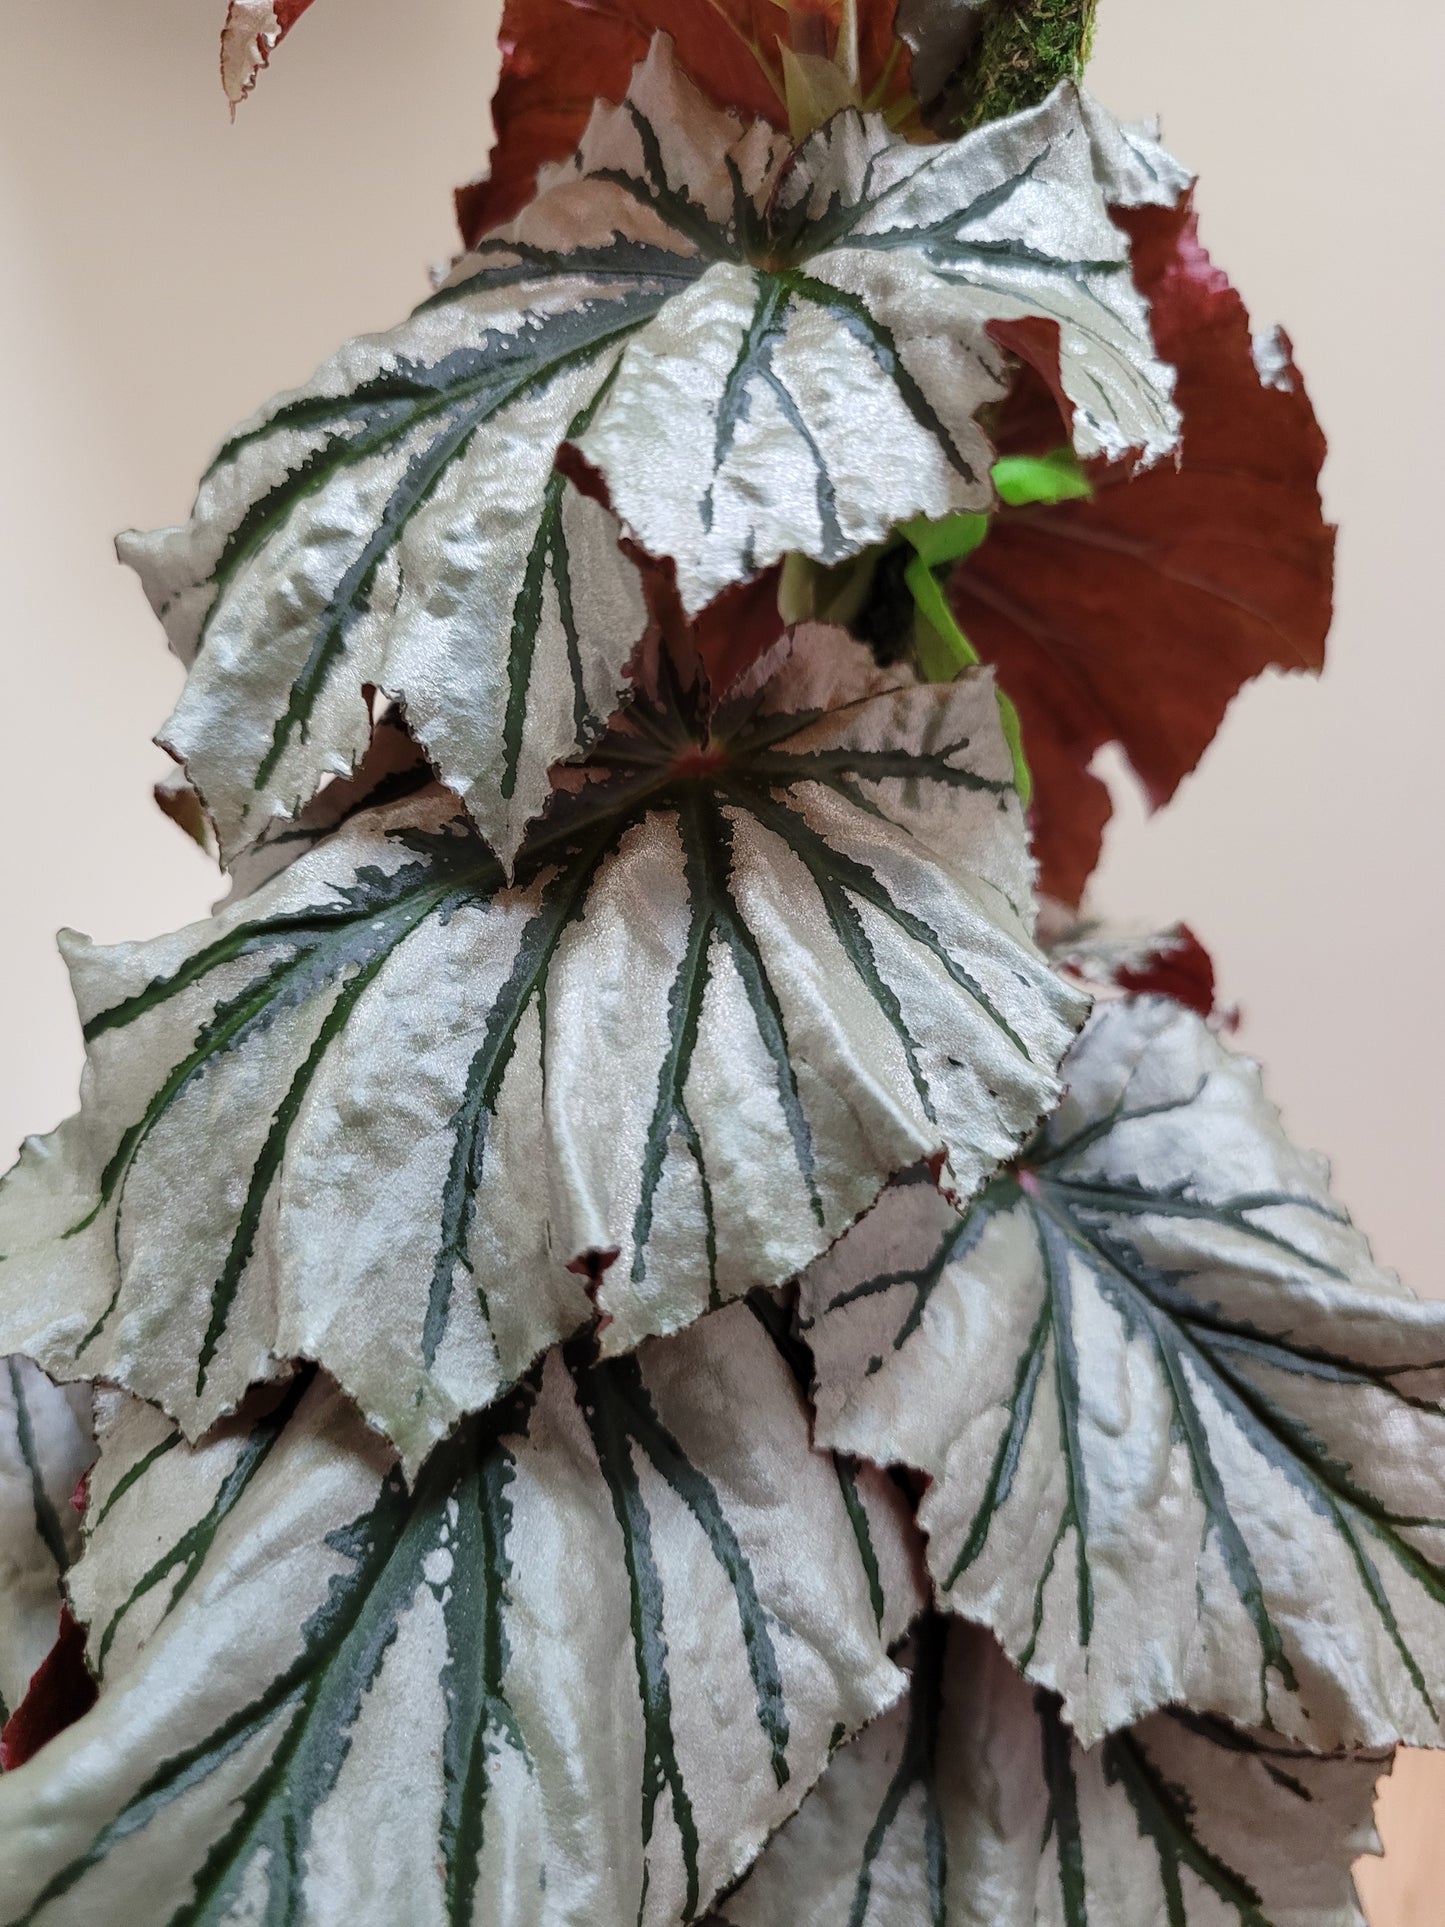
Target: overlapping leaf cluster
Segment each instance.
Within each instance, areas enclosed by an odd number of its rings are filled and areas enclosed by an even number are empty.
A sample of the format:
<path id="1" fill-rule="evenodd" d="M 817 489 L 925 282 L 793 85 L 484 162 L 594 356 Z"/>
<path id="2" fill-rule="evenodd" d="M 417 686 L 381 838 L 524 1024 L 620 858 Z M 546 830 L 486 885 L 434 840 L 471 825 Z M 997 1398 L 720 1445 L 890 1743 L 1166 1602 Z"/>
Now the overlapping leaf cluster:
<path id="1" fill-rule="evenodd" d="M 1267 665 L 1319 666 L 1332 552 L 1315 485 L 1323 446 L 1282 336 L 1259 337 L 1195 240 L 1187 177 L 1145 130 L 1122 128 L 1058 71 L 1083 57 L 1093 6 L 1042 8 L 1035 94 L 1018 19 L 945 0 L 658 7 L 508 0 L 492 176 L 460 200 L 469 252 L 398 329 L 354 342 L 226 441 L 184 526 L 124 540 L 189 678 L 164 738 L 237 886 L 204 925 L 111 950 L 64 938 L 89 1051 L 80 1111 L 0 1185 L 0 1690 L 9 1722 L 0 1795 L 0 1920 L 57 1927 L 93 1920 L 913 1927 L 1357 1922 L 1349 1871 L 1393 1746 L 1440 1743 L 1445 1687 L 1445 1319 L 1383 1272 L 1214 1020 L 1211 971 L 1188 933 L 1133 949 L 1037 912 L 1038 892 L 1078 902 L 1108 813 L 1091 757 L 1117 741 L 1160 802 L 1196 763 L 1236 688 Z M 235 101 L 306 7 L 235 3 L 222 68 Z M 1010 114 L 985 111 L 1005 42 Z"/>

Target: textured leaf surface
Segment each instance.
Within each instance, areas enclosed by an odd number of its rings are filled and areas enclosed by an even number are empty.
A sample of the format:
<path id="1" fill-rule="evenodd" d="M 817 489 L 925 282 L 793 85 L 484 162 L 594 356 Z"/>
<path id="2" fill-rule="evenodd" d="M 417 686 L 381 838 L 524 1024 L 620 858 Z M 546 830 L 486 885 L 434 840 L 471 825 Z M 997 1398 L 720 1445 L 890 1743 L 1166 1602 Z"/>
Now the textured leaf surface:
<path id="1" fill-rule="evenodd" d="M 620 1350 L 750 1289 L 784 1283 L 866 1209 L 890 1174 L 941 1154 L 970 1196 L 1046 1109 L 1084 1000 L 1050 973 L 1021 919 L 1030 866 L 988 676 L 950 689 L 890 687 L 841 634 L 812 631 L 762 697 L 739 703 L 704 739 L 677 708 L 640 701 L 512 887 L 441 791 L 363 815 L 218 918 L 155 942 L 106 950 L 67 943 L 90 1053 L 81 1115 L 26 1151 L 0 1193 L 0 1329 L 63 1374 L 100 1374 L 161 1403 L 195 1435 L 288 1357 L 323 1362 L 415 1463 L 464 1411 L 480 1409 L 555 1341 L 601 1310 L 606 1348 Z"/>
<path id="2" fill-rule="evenodd" d="M 845 1749 L 736 1894 L 720 1905 L 713 1927 L 1165 1927 L 1365 1927 L 1351 1880 L 1351 1861 L 1376 1847 L 1371 1818 L 1374 1785 L 1389 1756 L 1316 1759 L 1275 1737 L 1176 1714 L 1160 1714 L 1086 1753 L 1069 1733 L 1053 1696 L 1021 1682 L 985 1631 L 933 1621 L 920 1636 L 910 1697 Z"/>
<path id="3" fill-rule="evenodd" d="M 57 1639 L 62 1599 L 59 1581 L 79 1546 L 79 1519 L 70 1501 L 93 1455 L 89 1387 L 57 1387 L 24 1358 L 0 1357 L 0 1727 L 22 1702 L 30 1682 Z"/>
<path id="4" fill-rule="evenodd" d="M 1035 784 L 1035 844 L 1047 892 L 1076 903 L 1097 861 L 1111 806 L 1105 785 L 1088 768 L 1101 745 L 1121 744 L 1154 807 L 1167 802 L 1210 744 L 1236 691 L 1267 668 L 1316 671 L 1322 666 L 1332 607 L 1333 532 L 1323 517 L 1317 481 L 1326 446 L 1283 335 L 1253 339 L 1242 301 L 1199 244 L 1188 199 L 1175 210 L 1144 208 L 1118 216 L 1132 237 L 1135 276 L 1151 303 L 1158 352 L 1179 369 L 1176 399 L 1184 419 L 1182 460 L 1139 475 L 1107 463 L 1092 463 L 1093 501 L 1001 511 L 986 542 L 956 574 L 951 593 L 960 624 L 1018 706 Z M 1041 382 L 1024 377 L 999 426 L 1004 447 L 1044 449 L 1058 437 L 1058 412 Z"/>
<path id="5" fill-rule="evenodd" d="M 973 415 L 1003 392 L 1003 356 L 987 330 L 1022 316 L 1054 321 L 1080 449 L 1163 453 L 1174 435 L 1169 372 L 1154 357 L 1124 238 L 1105 212 L 1115 176 L 1096 114 L 1066 90 L 1036 112 L 950 147 L 909 147 L 875 118 L 844 114 L 794 156 L 768 125 L 744 126 L 695 95 L 660 36 L 624 107 L 598 107 L 575 162 L 549 171 L 541 196 L 512 227 L 461 261 L 445 288 L 396 331 L 350 343 L 315 378 L 240 429 L 213 462 L 189 524 L 123 543 L 191 676 L 164 736 L 211 810 L 228 860 L 360 759 L 371 733 L 367 687 L 400 699 L 413 732 L 505 860 L 547 797 L 547 769 L 588 743 L 613 709 L 645 621 L 635 572 L 617 549 L 612 518 L 553 471 L 559 446 L 570 439 L 603 475 L 618 513 L 647 551 L 671 558 L 690 614 L 792 550 L 833 561 L 875 541 L 906 517 L 987 504 L 990 452 Z"/>
<path id="6" fill-rule="evenodd" d="M 269 64 L 270 55 L 311 4 L 313 0 L 230 0 L 221 39 L 221 71 L 223 87 L 233 109 L 252 91 L 261 70 Z"/>
<path id="7" fill-rule="evenodd" d="M 1445 1664 L 1445 1307 L 1417 1302 L 1372 1264 L 1364 1241 L 1329 1195 L 1323 1162 L 1290 1147 L 1248 1061 L 1228 1054 L 1196 1016 L 1163 998 L 1138 998 L 1098 1011 L 1066 1066 L 1068 1093 L 1015 1174 L 992 1185 L 963 1225 L 921 1185 L 900 1187 L 804 1284 L 819 1377 L 820 1438 L 884 1463 L 898 1459 L 933 1476 L 919 1516 L 931 1536 L 930 1565 L 946 1604 L 990 1625 L 1030 1677 L 1058 1691 L 1086 1742 L 1171 1701 L 1277 1731 L 1323 1750 L 1353 1744 L 1438 1743 Z"/>
<path id="8" fill-rule="evenodd" d="M 365 1921 L 571 1927 L 692 1919 L 797 1805 L 838 1739 L 890 1704 L 903 1684 L 878 1632 L 875 1574 L 904 1568 L 905 1507 L 873 1514 L 895 1544 L 864 1540 L 832 1458 L 810 1452 L 805 1409 L 791 1372 L 748 1307 L 736 1307 L 666 1345 L 600 1368 L 549 1356 L 536 1397 L 466 1428 L 435 1455 L 410 1495 L 346 1402 L 322 1385 L 294 1389 L 268 1422 L 187 1449 L 148 1408 L 125 1402 L 96 1481 L 90 1549 L 75 1578 L 105 1670 L 98 1709 L 0 1787 L 0 1920 L 59 1924 L 92 1918 L 193 1924 L 255 1919 L 281 1927 Z"/>
<path id="9" fill-rule="evenodd" d="M 992 502 L 991 451 L 973 417 L 999 394 L 1000 362 L 991 328 L 1046 321 L 1058 329 L 1059 373 L 1079 451 L 1158 459 L 1175 445 L 1172 372 L 1153 356 L 1146 311 L 1129 276 L 1127 243 L 1107 208 L 1142 191 L 1135 150 L 1109 138 L 1112 124 L 1070 87 L 1037 110 L 957 143 L 921 148 L 892 136 L 880 118 L 841 113 L 768 178 L 768 232 L 752 251 L 769 269 L 720 263 L 625 350 L 615 389 L 576 442 L 606 477 L 617 513 L 651 553 L 675 557 L 684 604 L 695 612 L 731 583 L 792 552 L 833 563 L 879 540 L 912 515 L 941 516 Z M 652 459 L 663 423 L 698 417 L 714 432 L 672 440 L 665 468 Z M 1150 190 L 1163 199 L 1177 191 L 1173 175 Z"/>
<path id="10" fill-rule="evenodd" d="M 611 0 L 603 7 L 586 0 L 506 0 L 501 23 L 502 70 L 492 108 L 495 137 L 488 176 L 458 190 L 457 211 L 465 243 L 471 247 L 489 230 L 514 217 L 534 193 L 539 167 L 569 158 L 585 131 L 595 99 L 617 102 L 625 96 L 634 66 L 646 56 L 653 33 L 664 29 L 674 40 L 680 65 L 716 105 L 786 128 L 788 120 L 782 49 L 796 42 L 821 53 L 834 53 L 844 11 L 843 0 Z M 893 0 L 858 0 L 859 72 L 863 96 L 872 107 L 889 106 L 894 114 L 908 101 L 907 64 L 892 31 Z"/>

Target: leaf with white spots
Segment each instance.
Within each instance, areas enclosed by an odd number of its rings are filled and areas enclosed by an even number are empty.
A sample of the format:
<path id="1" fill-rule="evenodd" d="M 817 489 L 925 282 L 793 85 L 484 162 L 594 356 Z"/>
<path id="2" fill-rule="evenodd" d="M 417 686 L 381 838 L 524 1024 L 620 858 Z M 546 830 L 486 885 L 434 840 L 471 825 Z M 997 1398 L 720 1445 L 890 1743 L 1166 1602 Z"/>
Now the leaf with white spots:
<path id="1" fill-rule="evenodd" d="M 444 791 L 361 813 L 246 899 L 174 937 L 102 950 L 74 938 L 66 945 L 90 1050 L 80 1115 L 27 1150 L 0 1190 L 0 1347 L 26 1350 L 62 1376 L 103 1376 L 163 1405 L 193 1437 L 296 1356 L 323 1363 L 416 1466 L 436 1439 L 512 1385 L 541 1351 L 602 1313 L 604 1348 L 618 1352 L 756 1287 L 784 1284 L 866 1210 L 889 1177 L 920 1159 L 946 1158 L 952 1187 L 968 1196 L 1013 1152 L 1057 1094 L 1056 1069 L 1085 1008 L 1034 949 L 1025 916 L 1029 871 L 1021 813 L 987 675 L 951 687 L 891 686 L 841 634 L 804 631 L 781 675 L 705 724 L 685 693 L 639 699 L 525 853 L 514 885 Z"/>
<path id="2" fill-rule="evenodd" d="M 810 1451 L 805 1404 L 791 1370 L 750 1308 L 740 1305 L 634 1357 L 599 1365 L 553 1352 L 532 1387 L 446 1442 L 407 1491 L 382 1445 L 324 1380 L 295 1384 L 269 1418 L 188 1448 L 149 1408 L 122 1400 L 95 1480 L 90 1545 L 74 1581 L 102 1678 L 98 1707 L 0 1786 L 0 1918 L 45 1927 L 96 1917 L 198 1927 L 245 1918 L 291 1927 L 389 1920 L 415 1927 L 570 1927 L 622 1921 L 657 1927 L 697 1917 L 796 1807 L 838 1742 L 894 1702 L 905 1681 L 886 1655 L 863 1541 L 832 1456 Z M 872 1516 L 895 1539 L 911 1530 L 902 1504 Z M 900 1556 L 873 1543 L 872 1569 L 894 1570 Z"/>
<path id="3" fill-rule="evenodd" d="M 1015 1168 L 990 1185 L 962 1223 L 923 1183 L 900 1187 L 804 1281 L 801 1310 L 818 1369 L 819 1438 L 882 1463 L 900 1461 L 932 1477 L 919 1513 L 941 1602 L 990 1626 L 1030 1678 L 1062 1694 L 1069 1721 L 1090 1742 L 1169 1702 L 1264 1727 L 1315 1748 L 1440 1742 L 1445 1674 L 1445 1307 L 1415 1300 L 1372 1262 L 1365 1240 L 1331 1197 L 1324 1162 L 1291 1147 L 1249 1061 L 1228 1052 L 1199 1018 L 1165 997 L 1135 997 L 1100 1009 L 1065 1066 L 1068 1095 Z"/>
<path id="4" fill-rule="evenodd" d="M 369 688 L 396 698 L 438 771 L 506 862 L 547 797 L 547 768 L 585 749 L 617 704 L 646 622 L 636 572 L 617 547 L 615 521 L 553 466 L 569 441 L 603 474 L 619 516 L 646 550 L 671 559 L 689 613 L 793 550 L 833 562 L 881 539 L 906 518 L 989 506 L 991 453 L 974 415 L 1004 392 L 1004 357 L 989 328 L 1029 317 L 1058 323 L 1060 372 L 1081 452 L 1164 454 L 1176 438 L 1170 371 L 1157 361 L 1109 198 L 1135 189 L 1100 162 L 1100 117 L 1073 92 L 952 146 L 910 147 L 877 119 L 843 113 L 795 154 L 767 123 L 747 127 L 695 93 L 660 36 L 621 107 L 598 104 L 575 161 L 545 171 L 537 201 L 460 262 L 443 288 L 396 330 L 349 343 L 313 379 L 241 427 L 214 459 L 187 525 L 122 540 L 191 675 L 164 736 L 208 806 L 228 861 L 287 822 L 325 780 L 353 769 L 370 738 Z"/>
<path id="5" fill-rule="evenodd" d="M 1354 1858 L 1377 1849 L 1371 1815 L 1375 1782 L 1390 1760 L 1379 1753 L 1320 1760 L 1268 1733 L 1244 1731 L 1182 1713 L 1161 1713 L 1085 1752 L 1063 1722 L 1055 1696 L 1020 1681 L 985 1631 L 932 1618 L 918 1632 L 910 1697 L 846 1747 L 737 1892 L 720 1905 L 710 1927 L 1166 1927 L 1364 1927 L 1350 1872 Z"/>

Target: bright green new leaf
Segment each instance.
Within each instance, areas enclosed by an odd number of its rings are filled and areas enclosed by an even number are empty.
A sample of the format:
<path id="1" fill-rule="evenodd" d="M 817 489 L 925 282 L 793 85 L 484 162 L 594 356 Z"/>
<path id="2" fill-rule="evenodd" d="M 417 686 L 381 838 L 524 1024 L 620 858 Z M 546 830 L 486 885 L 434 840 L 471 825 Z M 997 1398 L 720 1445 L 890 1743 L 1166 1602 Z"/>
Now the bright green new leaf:
<path id="1" fill-rule="evenodd" d="M 1008 506 L 1051 505 L 1070 500 L 1090 500 L 1094 494 L 1093 485 L 1073 449 L 1066 446 L 1042 456 L 1020 455 L 1004 456 L 994 463 L 992 472 L 995 488 L 1001 500 Z"/>
<path id="2" fill-rule="evenodd" d="M 658 1927 L 696 1917 L 798 1804 L 838 1741 L 893 1702 L 904 1683 L 884 1643 L 914 1608 L 906 1509 L 882 1477 L 855 1475 L 809 1448 L 806 1410 L 791 1371 L 749 1307 L 738 1306 L 643 1354 L 600 1367 L 552 1353 L 534 1388 L 446 1442 L 408 1492 L 386 1450 L 324 1379 L 296 1383 L 269 1417 L 188 1448 L 149 1408 L 121 1399 L 94 1484 L 89 1546 L 74 1581 L 103 1681 L 96 1709 L 0 1786 L 0 1922 L 65 1927 L 84 1919 L 200 1927 L 253 1919 L 277 1927 L 338 1927 L 361 1920 L 417 1927 L 592 1927 L 604 1921 Z"/>
<path id="3" fill-rule="evenodd" d="M 415 1466 L 462 1415 L 489 1404 L 548 1346 L 602 1313 L 604 1348 L 618 1352 L 758 1286 L 778 1286 L 827 1248 L 898 1170 L 941 1155 L 958 1194 L 971 1196 L 1054 1101 L 1057 1065 L 1085 1008 L 1034 949 L 1026 920 L 1030 864 L 988 675 L 943 690 L 889 681 L 846 636 L 807 631 L 781 672 L 705 729 L 682 694 L 637 700 L 508 884 L 497 860 L 439 789 L 359 816 L 219 917 L 155 942 L 100 950 L 75 937 L 66 944 L 90 1051 L 82 1112 L 46 1141 L 32 1141 L 0 1191 L 0 1348 L 26 1351 L 63 1376 L 100 1375 L 158 1402 L 195 1437 L 286 1360 L 312 1358 L 332 1372 Z"/>
<path id="4" fill-rule="evenodd" d="M 951 565 L 971 554 L 987 536 L 990 518 L 987 514 L 960 514 L 935 523 L 919 517 L 904 525 L 900 533 L 919 559 L 930 571 Z"/>
<path id="5" fill-rule="evenodd" d="M 721 1904 L 708 1927 L 1178 1927 L 1365 1927 L 1350 1874 L 1354 1858 L 1377 1847 L 1371 1820 L 1374 1785 L 1390 1758 L 1380 1753 L 1324 1760 L 1272 1736 L 1181 1713 L 1162 1713 L 1086 1752 L 1066 1727 L 1054 1696 L 1021 1681 L 983 1630 L 933 1618 L 914 1642 L 911 1696 L 846 1748 L 736 1893 Z"/>
<path id="6" fill-rule="evenodd" d="M 1372 1263 L 1365 1242 L 1330 1195 L 1323 1162 L 1290 1146 L 1249 1062 L 1226 1051 L 1202 1021 L 1171 1000 L 1146 996 L 1103 1007 L 1066 1064 L 1067 1097 L 1019 1163 L 960 1221 L 924 1182 L 901 1186 L 805 1280 L 801 1305 L 818 1371 L 819 1439 L 883 1463 L 902 1462 L 931 1476 L 919 1517 L 930 1536 L 929 1563 L 944 1604 L 991 1627 L 1029 1677 L 1062 1694 L 1068 1720 L 1088 1743 L 1170 1702 L 1262 1727 L 1317 1748 L 1440 1742 L 1445 1656 L 1445 1306 L 1418 1302 Z"/>
<path id="7" fill-rule="evenodd" d="M 210 808 L 227 858 L 274 833 L 329 777 L 352 769 L 370 738 L 369 688 L 399 699 L 416 736 L 505 862 L 547 799 L 547 769 L 590 743 L 617 703 L 645 623 L 635 571 L 617 550 L 613 519 L 554 472 L 556 452 L 570 440 L 602 474 L 621 520 L 647 551 L 671 558 L 689 612 L 791 551 L 832 563 L 883 539 L 905 519 L 988 507 L 990 450 L 974 414 L 1004 391 L 1004 357 L 989 326 L 1032 317 L 1056 322 L 1079 452 L 1165 454 L 1176 438 L 1170 371 L 1157 361 L 1111 202 L 1176 200 L 1184 177 L 1154 148 L 1147 169 L 1105 116 L 1069 88 L 1033 112 L 949 146 L 909 146 L 878 118 L 843 112 L 795 153 L 770 126 L 744 127 L 695 93 L 660 36 L 623 106 L 598 105 L 575 161 L 546 170 L 537 202 L 458 265 L 439 293 L 394 331 L 349 343 L 313 379 L 241 427 L 214 459 L 188 524 L 123 543 L 191 676 L 164 736 Z"/>

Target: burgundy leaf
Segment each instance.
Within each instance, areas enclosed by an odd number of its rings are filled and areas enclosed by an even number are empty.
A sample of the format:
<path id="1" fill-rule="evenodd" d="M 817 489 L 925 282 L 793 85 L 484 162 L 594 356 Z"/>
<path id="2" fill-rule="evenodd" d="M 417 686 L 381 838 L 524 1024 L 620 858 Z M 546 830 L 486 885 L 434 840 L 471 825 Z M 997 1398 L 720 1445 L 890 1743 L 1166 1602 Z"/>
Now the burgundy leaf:
<path id="1" fill-rule="evenodd" d="M 1189 926 L 1180 924 L 1134 967 L 1121 968 L 1117 974 L 1118 988 L 1136 994 L 1158 994 L 1170 997 L 1207 1020 L 1214 1014 L 1216 1002 L 1216 977 L 1213 959 Z"/>
<path id="2" fill-rule="evenodd" d="M 1094 501 L 1000 511 L 988 540 L 957 572 L 951 589 L 960 624 L 1018 706 L 1035 783 L 1034 832 L 1045 892 L 1076 903 L 1099 857 L 1111 799 L 1088 765 L 1105 743 L 1121 745 L 1154 808 L 1166 803 L 1200 759 L 1239 688 L 1267 668 L 1319 670 L 1331 613 L 1334 535 L 1323 517 L 1317 482 L 1326 445 L 1282 334 L 1254 342 L 1244 304 L 1199 244 L 1189 201 L 1175 210 L 1147 208 L 1116 213 L 1132 238 L 1137 282 L 1151 301 L 1158 352 L 1176 367 L 1185 434 L 1181 459 L 1135 476 L 1127 464 L 1093 464 Z M 1041 365 L 1042 337 L 1006 344 L 1028 358 L 998 429 L 1003 452 L 1041 452 L 1061 441 L 1059 414 Z"/>
<path id="3" fill-rule="evenodd" d="M 97 1686 L 85 1663 L 86 1633 L 66 1607 L 62 1607 L 57 1641 L 31 1680 L 26 1697 L 0 1733 L 0 1772 L 11 1772 L 28 1762 L 50 1741 L 90 1710 L 97 1698 Z"/>

